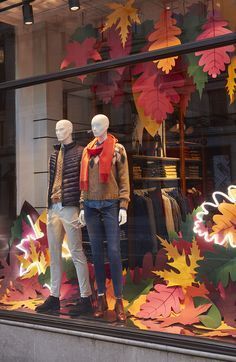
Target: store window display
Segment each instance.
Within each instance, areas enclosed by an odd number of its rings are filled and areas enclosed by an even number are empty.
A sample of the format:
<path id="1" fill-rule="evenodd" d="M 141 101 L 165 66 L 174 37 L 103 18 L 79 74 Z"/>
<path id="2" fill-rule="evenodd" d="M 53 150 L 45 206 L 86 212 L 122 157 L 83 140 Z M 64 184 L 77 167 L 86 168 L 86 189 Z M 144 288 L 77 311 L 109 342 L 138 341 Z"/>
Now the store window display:
<path id="1" fill-rule="evenodd" d="M 127 156 L 124 147 L 120 145 L 115 137 L 108 133 L 109 120 L 104 114 L 100 114 L 93 117 L 91 124 L 93 134 L 96 138 L 84 149 L 82 158 L 80 182 L 81 192 L 81 209 L 79 220 L 82 225 L 87 225 L 88 232 L 91 244 L 96 279 L 98 290 L 97 308 L 94 314 L 95 317 L 102 317 L 104 313 L 108 308 L 106 300 L 104 258 L 103 250 L 104 232 L 108 245 L 108 253 L 110 264 L 111 276 L 113 283 L 114 292 L 116 299 L 115 309 L 116 315 L 118 321 L 124 322 L 126 318 L 122 301 L 122 267 L 120 249 L 120 230 L 119 226 L 127 223 L 127 209 L 129 201 L 129 176 Z"/>

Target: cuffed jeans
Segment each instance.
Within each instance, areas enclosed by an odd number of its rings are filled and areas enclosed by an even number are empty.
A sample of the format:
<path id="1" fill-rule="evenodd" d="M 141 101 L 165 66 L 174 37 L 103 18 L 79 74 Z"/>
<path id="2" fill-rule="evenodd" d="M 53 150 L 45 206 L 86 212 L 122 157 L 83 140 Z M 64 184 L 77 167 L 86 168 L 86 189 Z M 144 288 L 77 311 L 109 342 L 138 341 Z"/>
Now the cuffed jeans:
<path id="1" fill-rule="evenodd" d="M 78 279 L 81 297 L 87 297 L 92 294 L 89 279 L 89 274 L 87 262 L 82 246 L 82 237 L 81 230 L 78 225 L 78 213 L 79 209 L 76 207 L 68 206 L 62 207 L 60 203 L 52 205 L 48 212 L 48 216 L 47 231 L 50 255 L 51 289 L 51 296 L 60 297 L 60 291 L 62 275 L 62 245 L 65 234 L 67 235 L 68 245 L 76 271 Z"/>
<path id="2" fill-rule="evenodd" d="M 118 200 L 106 200 L 102 201 L 86 200 L 84 204 L 85 219 L 92 250 L 93 260 L 95 271 L 95 276 L 98 289 L 98 294 L 104 294 L 106 289 L 105 284 L 106 280 L 104 262 L 104 248 L 103 243 L 105 239 L 107 242 L 108 256 L 110 264 L 110 268 L 114 291 L 116 298 L 122 297 L 122 268 L 120 246 L 120 230 L 118 218 L 119 206 Z"/>

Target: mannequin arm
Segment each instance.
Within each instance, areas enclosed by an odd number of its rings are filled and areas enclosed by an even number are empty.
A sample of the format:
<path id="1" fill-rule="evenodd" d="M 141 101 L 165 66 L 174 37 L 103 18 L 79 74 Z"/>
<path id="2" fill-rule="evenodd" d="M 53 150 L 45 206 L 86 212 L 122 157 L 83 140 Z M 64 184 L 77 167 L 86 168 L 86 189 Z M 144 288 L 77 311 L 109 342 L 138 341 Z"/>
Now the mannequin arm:
<path id="1" fill-rule="evenodd" d="M 124 209 L 120 209 L 119 212 L 119 224 L 120 226 L 126 223 L 127 221 L 127 211 Z"/>

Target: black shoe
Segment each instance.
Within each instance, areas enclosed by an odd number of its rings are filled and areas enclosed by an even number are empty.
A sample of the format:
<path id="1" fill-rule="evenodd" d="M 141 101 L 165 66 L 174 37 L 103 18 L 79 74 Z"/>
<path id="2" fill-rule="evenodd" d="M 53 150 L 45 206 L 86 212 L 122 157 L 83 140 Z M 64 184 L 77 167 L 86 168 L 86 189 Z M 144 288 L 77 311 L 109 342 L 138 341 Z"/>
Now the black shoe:
<path id="1" fill-rule="evenodd" d="M 81 297 L 74 307 L 69 311 L 69 315 L 73 316 L 77 316 L 88 313 L 91 313 L 93 309 L 92 307 L 91 296 L 87 297 Z"/>
<path id="2" fill-rule="evenodd" d="M 45 301 L 44 303 L 36 307 L 35 311 L 38 313 L 56 312 L 60 310 L 60 302 L 59 298 L 53 296 L 49 296 Z"/>

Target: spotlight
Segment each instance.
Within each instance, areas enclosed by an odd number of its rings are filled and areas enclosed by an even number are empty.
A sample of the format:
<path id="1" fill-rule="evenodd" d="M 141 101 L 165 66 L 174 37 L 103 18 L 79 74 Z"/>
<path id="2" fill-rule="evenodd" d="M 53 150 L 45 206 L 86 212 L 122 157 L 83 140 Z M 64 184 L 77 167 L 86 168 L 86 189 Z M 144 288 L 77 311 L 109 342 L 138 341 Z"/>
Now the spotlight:
<path id="1" fill-rule="evenodd" d="M 23 3 L 22 8 L 24 23 L 26 25 L 32 25 L 34 22 L 33 9 L 31 5 L 30 4 L 29 0 L 23 0 L 22 5 Z"/>
<path id="2" fill-rule="evenodd" d="M 79 0 L 70 0 L 68 1 L 69 5 L 69 9 L 72 11 L 76 11 L 80 9 L 80 4 Z"/>

